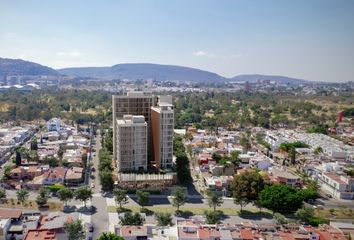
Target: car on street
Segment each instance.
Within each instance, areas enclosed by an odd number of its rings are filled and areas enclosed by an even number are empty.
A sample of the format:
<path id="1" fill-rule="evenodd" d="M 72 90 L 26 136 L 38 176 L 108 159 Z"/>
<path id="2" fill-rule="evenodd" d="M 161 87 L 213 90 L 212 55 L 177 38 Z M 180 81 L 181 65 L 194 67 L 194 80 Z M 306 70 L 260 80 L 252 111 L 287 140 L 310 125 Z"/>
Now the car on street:
<path id="1" fill-rule="evenodd" d="M 92 182 L 90 186 L 92 187 L 90 188 L 95 188 L 95 184 L 93 183 Z"/>

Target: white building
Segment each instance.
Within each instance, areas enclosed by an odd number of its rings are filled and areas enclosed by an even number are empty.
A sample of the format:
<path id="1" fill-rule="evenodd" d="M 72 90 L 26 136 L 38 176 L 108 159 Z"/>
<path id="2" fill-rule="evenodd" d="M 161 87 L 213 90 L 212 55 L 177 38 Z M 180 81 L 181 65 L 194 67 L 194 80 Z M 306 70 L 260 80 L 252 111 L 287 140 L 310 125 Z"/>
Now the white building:
<path id="1" fill-rule="evenodd" d="M 159 103 L 157 107 L 151 107 L 152 145 L 152 151 L 153 159 L 158 169 L 163 168 L 168 168 L 172 166 L 173 154 L 173 147 L 174 125 L 174 112 L 173 105 L 168 103 Z"/>
<path id="2" fill-rule="evenodd" d="M 115 146 L 117 153 L 117 169 L 120 173 L 122 171 L 141 170 L 147 170 L 147 124 L 145 121 L 145 117 L 143 116 L 124 115 L 122 119 L 116 120 L 116 136 Z"/>
<path id="3" fill-rule="evenodd" d="M 337 162 L 333 163 L 323 163 L 322 165 L 314 167 L 314 173 L 312 174 L 312 178 L 319 181 L 322 190 L 328 193 L 334 197 L 338 199 L 354 199 L 354 178 L 345 175 L 343 171 L 344 167 Z"/>
<path id="4" fill-rule="evenodd" d="M 54 118 L 50 119 L 47 123 L 47 131 L 49 132 L 54 131 L 58 132 L 60 131 L 61 121 L 59 118 Z"/>

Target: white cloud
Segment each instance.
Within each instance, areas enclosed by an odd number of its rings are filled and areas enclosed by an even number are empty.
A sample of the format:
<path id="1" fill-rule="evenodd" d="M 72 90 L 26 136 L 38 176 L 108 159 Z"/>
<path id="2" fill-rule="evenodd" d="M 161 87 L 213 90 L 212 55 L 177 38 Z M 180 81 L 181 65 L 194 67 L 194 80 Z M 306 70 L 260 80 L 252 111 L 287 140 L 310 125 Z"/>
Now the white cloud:
<path id="1" fill-rule="evenodd" d="M 203 56 L 210 57 L 214 57 L 217 55 L 209 53 L 208 53 L 204 51 L 197 51 L 192 53 L 194 54 L 192 55 L 197 56 Z"/>
<path id="2" fill-rule="evenodd" d="M 0 49 L 0 53 L 3 54 L 7 53 L 7 50 L 5 49 Z"/>
<path id="3" fill-rule="evenodd" d="M 8 39 L 12 39 L 14 37 L 14 33 L 10 32 L 8 32 L 3 35 L 4 37 L 4 38 Z"/>
<path id="4" fill-rule="evenodd" d="M 80 52 L 76 50 L 72 50 L 74 51 L 62 52 L 57 52 L 56 55 L 61 57 L 65 56 L 74 57 L 81 57 L 83 54 Z"/>
<path id="5" fill-rule="evenodd" d="M 211 53 L 204 51 L 196 51 L 192 53 L 194 55 L 192 56 L 201 57 L 209 57 L 224 58 L 228 59 L 235 58 L 239 58 L 243 56 L 241 53 L 228 55 L 220 55 L 212 53 Z"/>

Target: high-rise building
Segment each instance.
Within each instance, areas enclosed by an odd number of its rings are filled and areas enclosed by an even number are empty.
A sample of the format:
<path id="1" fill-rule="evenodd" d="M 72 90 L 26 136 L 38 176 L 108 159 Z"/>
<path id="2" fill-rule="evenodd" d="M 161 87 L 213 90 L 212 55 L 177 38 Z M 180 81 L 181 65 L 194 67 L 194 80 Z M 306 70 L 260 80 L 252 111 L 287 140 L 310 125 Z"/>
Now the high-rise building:
<path id="1" fill-rule="evenodd" d="M 113 129 L 116 129 L 116 119 L 122 119 L 124 115 L 140 115 L 144 116 L 147 124 L 147 134 L 148 140 L 147 138 L 148 150 L 148 162 L 151 162 L 151 143 L 150 145 L 151 139 L 151 107 L 156 105 L 157 101 L 157 97 L 153 96 L 151 92 L 129 92 L 125 95 L 112 95 L 113 121 Z M 115 144 L 113 146 L 113 155 L 115 160 L 117 160 L 117 152 Z M 116 133 L 117 132 L 113 131 L 113 135 L 114 141 L 116 138 Z"/>
<path id="2" fill-rule="evenodd" d="M 157 107 L 151 107 L 152 144 L 153 156 L 154 161 L 158 169 L 163 168 L 168 168 L 172 166 L 173 152 L 173 145 L 174 123 L 174 114 L 173 105 L 168 103 L 159 102 Z"/>
<path id="3" fill-rule="evenodd" d="M 117 168 L 119 172 L 125 171 L 136 170 L 147 170 L 147 124 L 144 116 L 140 115 L 141 116 L 124 115 L 122 119 L 116 119 L 115 129 L 116 135 L 115 145 L 117 154 L 116 156 Z"/>
<path id="4" fill-rule="evenodd" d="M 112 97 L 113 119 L 113 150 L 114 158 L 117 162 L 117 167 L 120 163 L 121 159 L 121 152 L 125 149 L 119 146 L 120 142 L 118 123 L 123 123 L 119 120 L 124 120 L 124 115 L 143 116 L 146 123 L 146 131 L 147 159 L 145 169 L 150 166 L 154 166 L 158 169 L 163 168 L 167 168 L 172 165 L 173 149 L 174 113 L 171 96 L 155 96 L 148 92 L 130 92 L 125 95 L 115 96 Z M 137 170 L 136 165 L 130 165 L 131 170 Z M 118 171 L 124 171 L 128 168 L 118 168 Z"/>

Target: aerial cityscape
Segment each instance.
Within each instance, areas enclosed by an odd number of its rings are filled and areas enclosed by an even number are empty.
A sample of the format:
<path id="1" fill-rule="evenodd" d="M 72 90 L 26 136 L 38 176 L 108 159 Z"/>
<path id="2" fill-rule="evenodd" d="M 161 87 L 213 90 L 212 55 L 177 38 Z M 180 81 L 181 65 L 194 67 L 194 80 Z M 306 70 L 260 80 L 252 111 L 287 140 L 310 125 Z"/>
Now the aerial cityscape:
<path id="1" fill-rule="evenodd" d="M 279 1 L 183 0 L 79 1 L 0 0 L 0 240 L 140 240 L 144 239 L 173 240 L 354 240 L 354 2 L 349 0 Z"/>

